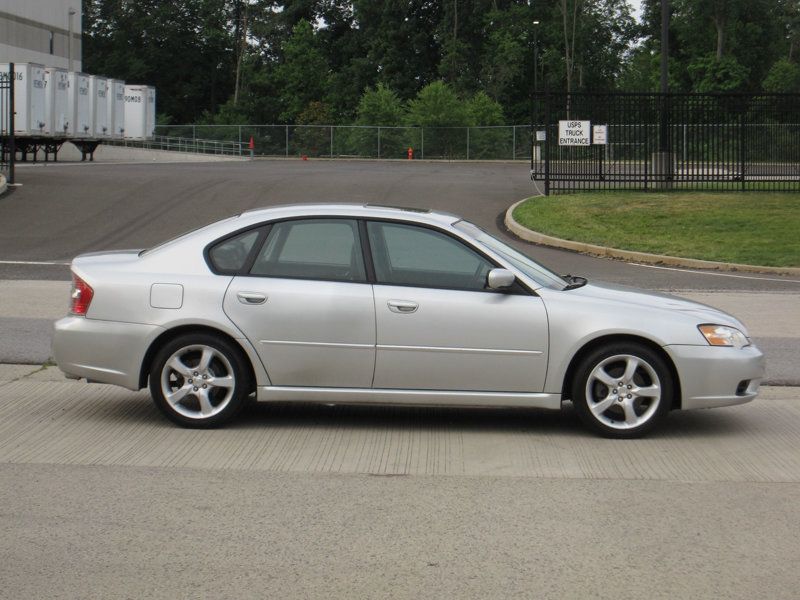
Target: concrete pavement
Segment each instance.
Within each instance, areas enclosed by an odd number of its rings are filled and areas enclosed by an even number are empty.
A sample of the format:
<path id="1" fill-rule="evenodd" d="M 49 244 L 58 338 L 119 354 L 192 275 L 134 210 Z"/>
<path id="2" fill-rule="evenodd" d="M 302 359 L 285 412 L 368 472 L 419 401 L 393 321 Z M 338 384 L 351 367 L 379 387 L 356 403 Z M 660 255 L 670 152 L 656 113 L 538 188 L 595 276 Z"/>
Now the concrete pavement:
<path id="1" fill-rule="evenodd" d="M 561 413 L 549 411 L 305 405 L 291 404 L 257 404 L 230 426 L 214 431 L 180 429 L 171 425 L 157 411 L 146 391 L 135 393 L 116 387 L 66 380 L 55 367 L 0 367 L 0 463 L 31 463 L 200 468 L 231 470 L 334 473 L 368 473 L 378 475 L 445 475 L 701 481 L 800 482 L 800 389 L 789 387 L 764 387 L 759 401 L 725 409 L 671 413 L 665 427 L 645 439 L 620 443 L 595 437 L 583 429 L 570 409 Z"/>
<path id="2" fill-rule="evenodd" d="M 768 388 L 760 400 L 740 407 L 672 414 L 663 429 L 648 439 L 621 442 L 601 439 L 584 432 L 571 412 L 465 410 L 269 405 L 252 406 L 232 427 L 210 431 L 181 430 L 166 422 L 144 393 L 63 380 L 53 368 L 0 367 L 0 598 L 527 598 L 796 598 L 800 573 L 794 566 L 800 551 L 800 405 L 797 388 Z"/>

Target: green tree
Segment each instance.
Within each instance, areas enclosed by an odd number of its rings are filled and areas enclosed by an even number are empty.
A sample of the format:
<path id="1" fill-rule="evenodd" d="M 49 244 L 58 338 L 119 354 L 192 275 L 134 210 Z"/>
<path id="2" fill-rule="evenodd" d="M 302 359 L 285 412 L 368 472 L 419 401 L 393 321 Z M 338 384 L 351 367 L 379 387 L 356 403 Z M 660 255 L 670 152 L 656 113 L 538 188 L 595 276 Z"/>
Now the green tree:
<path id="1" fill-rule="evenodd" d="M 754 91 L 760 89 L 770 67 L 780 56 L 788 54 L 792 15 L 787 6 L 796 0 L 671 0 L 672 12 L 670 22 L 670 88 L 674 91 Z M 630 89 L 633 82 L 658 81 L 659 73 L 661 0 L 643 0 L 644 22 L 640 30 L 642 42 L 632 53 L 625 77 L 626 89 Z"/>
<path id="2" fill-rule="evenodd" d="M 380 82 L 375 88 L 367 88 L 360 99 L 357 114 L 357 124 L 370 127 L 357 129 L 351 132 L 350 141 L 353 153 L 363 156 L 402 157 L 407 147 L 416 145 L 415 132 L 396 128 L 402 125 L 405 117 L 405 106 L 395 92 Z M 377 126 L 385 127 L 380 132 Z"/>
<path id="3" fill-rule="evenodd" d="M 748 74 L 747 68 L 738 63 L 734 57 L 726 56 L 719 58 L 714 54 L 709 54 L 691 62 L 688 66 L 688 70 L 693 82 L 693 91 L 704 93 L 735 92 L 741 90 L 745 85 Z"/>
<path id="4" fill-rule="evenodd" d="M 533 33 L 534 13 L 532 7 L 526 4 L 513 4 L 506 9 L 491 10 L 486 14 L 482 34 L 483 44 L 481 49 L 479 75 L 480 90 L 508 109 L 512 119 L 527 119 L 530 106 L 530 96 L 533 92 L 534 46 L 534 36 L 541 49 L 543 39 Z M 541 90 L 545 81 L 539 80 Z"/>
<path id="5" fill-rule="evenodd" d="M 180 123 L 193 122 L 206 111 L 214 112 L 232 94 L 235 56 L 232 23 L 233 5 L 230 0 L 174 0 L 168 3 L 155 0 L 140 0 L 136 2 L 124 2 L 120 0 L 82 0 L 84 16 L 83 69 L 88 72 L 125 80 L 129 83 L 154 85 L 157 89 L 157 109 L 160 114 Z"/>
<path id="6" fill-rule="evenodd" d="M 402 102 L 395 92 L 381 82 L 374 88 L 366 88 L 359 102 L 356 122 L 360 125 L 385 126 L 398 126 L 402 124 L 404 117 L 404 107 Z"/>
<path id="7" fill-rule="evenodd" d="M 325 95 L 329 79 L 329 68 L 325 57 L 318 46 L 313 28 L 308 21 L 301 19 L 293 28 L 292 34 L 283 47 L 283 62 L 276 68 L 276 78 L 280 86 L 279 98 L 282 108 L 279 118 L 290 123 L 313 101 L 321 101 Z"/>
<path id="8" fill-rule="evenodd" d="M 413 97 L 422 87 L 438 78 L 438 67 L 440 60 L 440 40 L 432 33 L 438 31 L 442 12 L 441 3 L 422 0 L 376 2 L 372 0 L 352 0 L 353 12 L 363 46 L 360 51 L 370 64 L 372 81 L 363 81 L 364 85 L 373 85 L 378 82 L 384 83 L 406 100 Z"/>
<path id="9" fill-rule="evenodd" d="M 763 83 L 763 88 L 765 92 L 782 93 L 800 93 L 800 65 L 785 59 L 780 59 L 773 64 Z"/>
<path id="10" fill-rule="evenodd" d="M 469 133 L 469 157 L 475 159 L 486 159 L 511 158 L 513 133 L 510 127 L 495 127 L 505 124 L 502 107 L 482 91 L 477 93 L 466 102 L 466 109 L 469 123 L 472 127 Z"/>
<path id="11" fill-rule="evenodd" d="M 467 121 L 469 125 L 476 126 L 496 126 L 505 124 L 501 105 L 490 97 L 485 92 L 481 91 L 473 96 L 466 104 Z"/>
<path id="12" fill-rule="evenodd" d="M 331 154 L 331 128 L 326 126 L 331 124 L 331 118 L 329 110 L 325 103 L 320 101 L 311 101 L 304 109 L 297 114 L 296 120 L 297 126 L 293 129 L 294 133 L 292 140 L 293 152 L 298 155 L 327 156 Z"/>
<path id="13" fill-rule="evenodd" d="M 451 86 L 441 81 L 436 81 L 424 87 L 408 104 L 406 122 L 409 126 L 424 127 L 425 157 L 461 158 L 466 156 L 467 142 L 467 134 L 466 127 L 469 123 L 469 115 L 466 104 L 457 95 Z"/>
<path id="14" fill-rule="evenodd" d="M 408 109 L 406 117 L 406 123 L 411 126 L 436 127 L 443 127 L 464 126 L 468 125 L 468 115 L 465 104 L 461 101 L 449 85 L 441 81 L 435 81 L 422 89 L 408 104 Z"/>

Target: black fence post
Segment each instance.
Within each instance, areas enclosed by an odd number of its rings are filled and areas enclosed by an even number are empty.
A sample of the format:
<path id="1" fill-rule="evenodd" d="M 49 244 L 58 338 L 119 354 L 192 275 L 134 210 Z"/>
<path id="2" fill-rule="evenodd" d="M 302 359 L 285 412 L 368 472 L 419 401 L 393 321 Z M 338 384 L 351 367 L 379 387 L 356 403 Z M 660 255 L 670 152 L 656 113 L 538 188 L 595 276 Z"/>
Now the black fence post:
<path id="1" fill-rule="evenodd" d="M 8 184 L 15 184 L 15 161 L 16 151 L 15 128 L 15 104 L 14 100 L 15 92 L 15 78 L 14 80 L 15 66 L 13 62 L 9 64 L 8 82 L 9 80 L 9 116 L 8 120 L 9 132 L 9 164 L 8 173 L 9 171 Z"/>
<path id="2" fill-rule="evenodd" d="M 745 155 L 745 146 L 746 142 L 745 127 L 745 111 L 743 106 L 739 116 L 739 154 L 740 166 L 741 188 L 742 191 L 746 191 L 746 181 L 745 170 L 746 166 Z"/>
<path id="3" fill-rule="evenodd" d="M 550 97 L 549 93 L 545 93 L 544 100 L 544 125 L 545 129 L 544 152 L 545 189 L 545 196 L 549 196 L 550 192 L 550 140 L 551 136 L 550 127 Z"/>

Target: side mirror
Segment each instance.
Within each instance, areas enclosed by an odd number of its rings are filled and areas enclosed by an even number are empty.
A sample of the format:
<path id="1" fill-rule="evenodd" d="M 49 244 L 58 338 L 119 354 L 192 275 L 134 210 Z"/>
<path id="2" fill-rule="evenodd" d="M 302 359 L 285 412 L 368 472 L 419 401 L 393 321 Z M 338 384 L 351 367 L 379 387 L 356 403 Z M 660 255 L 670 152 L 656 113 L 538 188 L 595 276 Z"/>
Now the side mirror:
<path id="1" fill-rule="evenodd" d="M 514 283 L 516 279 L 514 274 L 510 270 L 499 268 L 495 268 L 490 270 L 487 276 L 487 284 L 488 288 L 496 290 L 505 289 L 511 287 Z"/>

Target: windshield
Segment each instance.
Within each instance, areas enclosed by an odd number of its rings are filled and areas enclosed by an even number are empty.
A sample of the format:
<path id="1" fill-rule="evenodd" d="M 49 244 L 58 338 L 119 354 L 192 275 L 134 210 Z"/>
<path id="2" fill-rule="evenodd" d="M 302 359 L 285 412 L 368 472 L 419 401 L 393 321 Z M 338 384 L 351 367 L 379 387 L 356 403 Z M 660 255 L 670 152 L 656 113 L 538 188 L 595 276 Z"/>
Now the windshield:
<path id="1" fill-rule="evenodd" d="M 475 225 L 466 221 L 460 221 L 454 224 L 455 228 L 467 234 L 483 246 L 500 255 L 520 271 L 542 286 L 561 290 L 566 288 L 568 283 L 563 278 L 552 272 L 525 255 L 484 231 Z"/>

